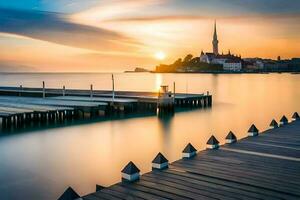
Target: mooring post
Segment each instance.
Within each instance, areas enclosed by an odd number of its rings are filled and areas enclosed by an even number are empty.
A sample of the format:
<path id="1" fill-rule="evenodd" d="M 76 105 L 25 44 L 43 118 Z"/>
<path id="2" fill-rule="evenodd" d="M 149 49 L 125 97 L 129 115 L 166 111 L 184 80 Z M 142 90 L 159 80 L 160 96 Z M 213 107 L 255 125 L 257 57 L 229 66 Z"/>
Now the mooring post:
<path id="1" fill-rule="evenodd" d="M 20 85 L 20 89 L 19 96 L 23 95 L 22 94 L 22 89 L 23 89 L 22 85 Z"/>
<path id="2" fill-rule="evenodd" d="M 63 91 L 63 96 L 65 96 L 65 86 L 63 86 L 63 90 L 62 93 Z"/>
<path id="3" fill-rule="evenodd" d="M 90 98 L 93 98 L 93 85 L 91 83 L 90 88 Z"/>
<path id="4" fill-rule="evenodd" d="M 252 136 L 250 137 L 257 136 L 259 132 L 259 131 L 254 124 L 252 124 L 248 131 L 248 136 Z"/>
<path id="5" fill-rule="evenodd" d="M 182 158 L 190 158 L 195 156 L 197 152 L 197 151 L 190 142 L 189 144 L 188 142 L 188 144 L 184 149 L 182 152 Z"/>
<path id="6" fill-rule="evenodd" d="M 270 126 L 269 124 L 270 129 L 278 128 L 278 124 L 275 119 L 273 119 L 270 124 Z"/>
<path id="7" fill-rule="evenodd" d="M 2 117 L 2 123 L 1 121 L 2 125 L 2 130 L 5 131 L 7 127 L 7 118 L 6 117 Z"/>
<path id="8" fill-rule="evenodd" d="M 215 135 L 212 135 L 207 142 L 206 147 L 208 149 L 218 149 L 219 147 L 219 141 L 213 136 Z"/>
<path id="9" fill-rule="evenodd" d="M 73 188 L 69 187 L 65 190 L 65 192 L 57 199 L 60 200 L 72 200 L 79 199 L 80 197 Z"/>
<path id="10" fill-rule="evenodd" d="M 140 171 L 132 161 L 130 161 L 123 169 L 121 172 L 122 174 L 122 181 L 135 182 L 133 181 L 139 180 L 140 176 Z"/>
<path id="11" fill-rule="evenodd" d="M 6 123 L 7 127 L 5 128 L 11 129 L 12 127 L 11 128 L 12 124 L 12 116 L 8 116 L 7 118 L 7 122 Z"/>
<path id="12" fill-rule="evenodd" d="M 45 82 L 43 80 L 43 97 L 44 99 L 46 95 L 45 94 Z"/>
<path id="13" fill-rule="evenodd" d="M 225 140 L 226 138 L 226 144 L 231 144 L 236 142 L 237 140 L 237 139 L 233 132 L 231 130 L 226 137 Z"/>
<path id="14" fill-rule="evenodd" d="M 288 124 L 288 120 L 286 116 L 284 114 L 280 120 L 280 126 L 284 126 L 284 125 Z"/>
<path id="15" fill-rule="evenodd" d="M 300 119 L 300 117 L 298 113 L 296 112 L 295 112 L 292 117 L 292 121 L 296 121 Z"/>
<path id="16" fill-rule="evenodd" d="M 153 170 L 156 169 L 160 170 L 168 168 L 168 161 L 163 154 L 159 152 L 152 162 L 152 168 Z"/>

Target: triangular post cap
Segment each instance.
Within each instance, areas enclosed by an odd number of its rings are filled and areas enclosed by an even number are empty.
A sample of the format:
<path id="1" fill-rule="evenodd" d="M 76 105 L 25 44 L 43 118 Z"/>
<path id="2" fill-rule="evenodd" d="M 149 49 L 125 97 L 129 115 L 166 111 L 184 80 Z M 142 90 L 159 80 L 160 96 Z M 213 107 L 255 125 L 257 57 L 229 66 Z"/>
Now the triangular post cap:
<path id="1" fill-rule="evenodd" d="M 278 127 L 278 124 L 276 120 L 274 119 L 273 119 L 270 124 L 270 126 L 274 127 Z"/>
<path id="2" fill-rule="evenodd" d="M 59 200 L 74 200 L 78 198 L 80 198 L 80 196 L 74 191 L 72 187 L 68 187 L 65 191 L 58 199 Z"/>
<path id="3" fill-rule="evenodd" d="M 236 140 L 237 139 L 233 132 L 231 130 L 226 137 L 225 139 L 228 140 Z"/>
<path id="4" fill-rule="evenodd" d="M 248 131 L 248 132 L 252 132 L 256 133 L 259 132 L 259 131 L 255 125 L 253 124 L 252 124 Z"/>
<path id="5" fill-rule="evenodd" d="M 160 164 L 168 162 L 168 161 L 163 154 L 159 152 L 152 162 L 153 163 Z"/>
<path id="6" fill-rule="evenodd" d="M 183 153 L 192 153 L 197 151 L 190 142 L 185 148 L 184 147 Z"/>
<path id="7" fill-rule="evenodd" d="M 294 119 L 300 119 L 300 117 L 298 113 L 296 112 L 295 112 L 292 117 Z"/>
<path id="8" fill-rule="evenodd" d="M 287 123 L 288 121 L 287 117 L 284 115 L 283 115 L 280 121 L 280 122 Z"/>
<path id="9" fill-rule="evenodd" d="M 215 145 L 219 144 L 219 141 L 212 135 L 207 142 L 208 145 Z"/>
<path id="10" fill-rule="evenodd" d="M 131 175 L 132 174 L 139 173 L 140 171 L 132 161 L 130 161 L 123 169 L 121 172 L 127 174 Z"/>

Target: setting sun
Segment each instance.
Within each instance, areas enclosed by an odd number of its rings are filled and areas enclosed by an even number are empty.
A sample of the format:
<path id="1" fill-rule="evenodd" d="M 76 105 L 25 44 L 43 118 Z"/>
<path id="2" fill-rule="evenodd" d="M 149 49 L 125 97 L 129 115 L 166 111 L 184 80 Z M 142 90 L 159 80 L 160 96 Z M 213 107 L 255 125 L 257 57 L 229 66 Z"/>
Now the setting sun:
<path id="1" fill-rule="evenodd" d="M 164 52 L 160 51 L 158 52 L 156 52 L 155 55 L 154 55 L 157 60 L 164 60 L 166 58 L 166 54 Z"/>

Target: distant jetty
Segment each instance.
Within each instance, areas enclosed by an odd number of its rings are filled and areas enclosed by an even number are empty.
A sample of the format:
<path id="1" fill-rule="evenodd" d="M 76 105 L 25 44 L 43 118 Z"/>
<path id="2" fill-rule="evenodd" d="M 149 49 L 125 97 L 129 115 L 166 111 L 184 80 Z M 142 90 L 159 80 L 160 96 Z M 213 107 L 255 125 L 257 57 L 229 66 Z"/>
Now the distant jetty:
<path id="1" fill-rule="evenodd" d="M 43 82 L 43 88 L 27 88 L 22 86 L 18 87 L 0 87 L 0 116 L 2 129 L 4 132 L 12 130 L 19 130 L 24 128 L 41 126 L 42 125 L 60 124 L 62 123 L 85 119 L 101 119 L 101 117 L 116 117 L 133 114 L 143 115 L 148 114 L 161 116 L 168 115 L 173 115 L 177 108 L 184 108 L 195 109 L 208 108 L 212 106 L 212 96 L 208 92 L 204 94 L 184 94 L 175 92 L 175 82 L 173 91 L 169 91 L 168 86 L 162 86 L 160 91 L 156 93 L 152 92 L 118 91 L 94 90 L 93 85 L 90 86 L 90 90 L 86 90 L 66 89 L 64 85 L 61 89 L 47 88 Z"/>

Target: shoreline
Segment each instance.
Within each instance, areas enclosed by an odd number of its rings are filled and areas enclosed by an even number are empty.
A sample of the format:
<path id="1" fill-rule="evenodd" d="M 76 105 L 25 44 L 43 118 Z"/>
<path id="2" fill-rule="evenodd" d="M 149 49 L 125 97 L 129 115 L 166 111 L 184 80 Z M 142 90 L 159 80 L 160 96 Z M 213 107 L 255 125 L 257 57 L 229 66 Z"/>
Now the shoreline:
<path id="1" fill-rule="evenodd" d="M 277 74 L 275 73 L 280 74 L 284 73 L 295 74 L 300 74 L 300 71 L 283 71 L 277 72 L 273 71 L 267 72 L 244 72 L 246 71 L 240 72 L 220 72 L 222 71 L 214 72 L 210 71 L 200 72 L 160 72 L 152 71 L 149 73 L 157 73 L 164 74 L 162 73 L 183 74 Z"/>

